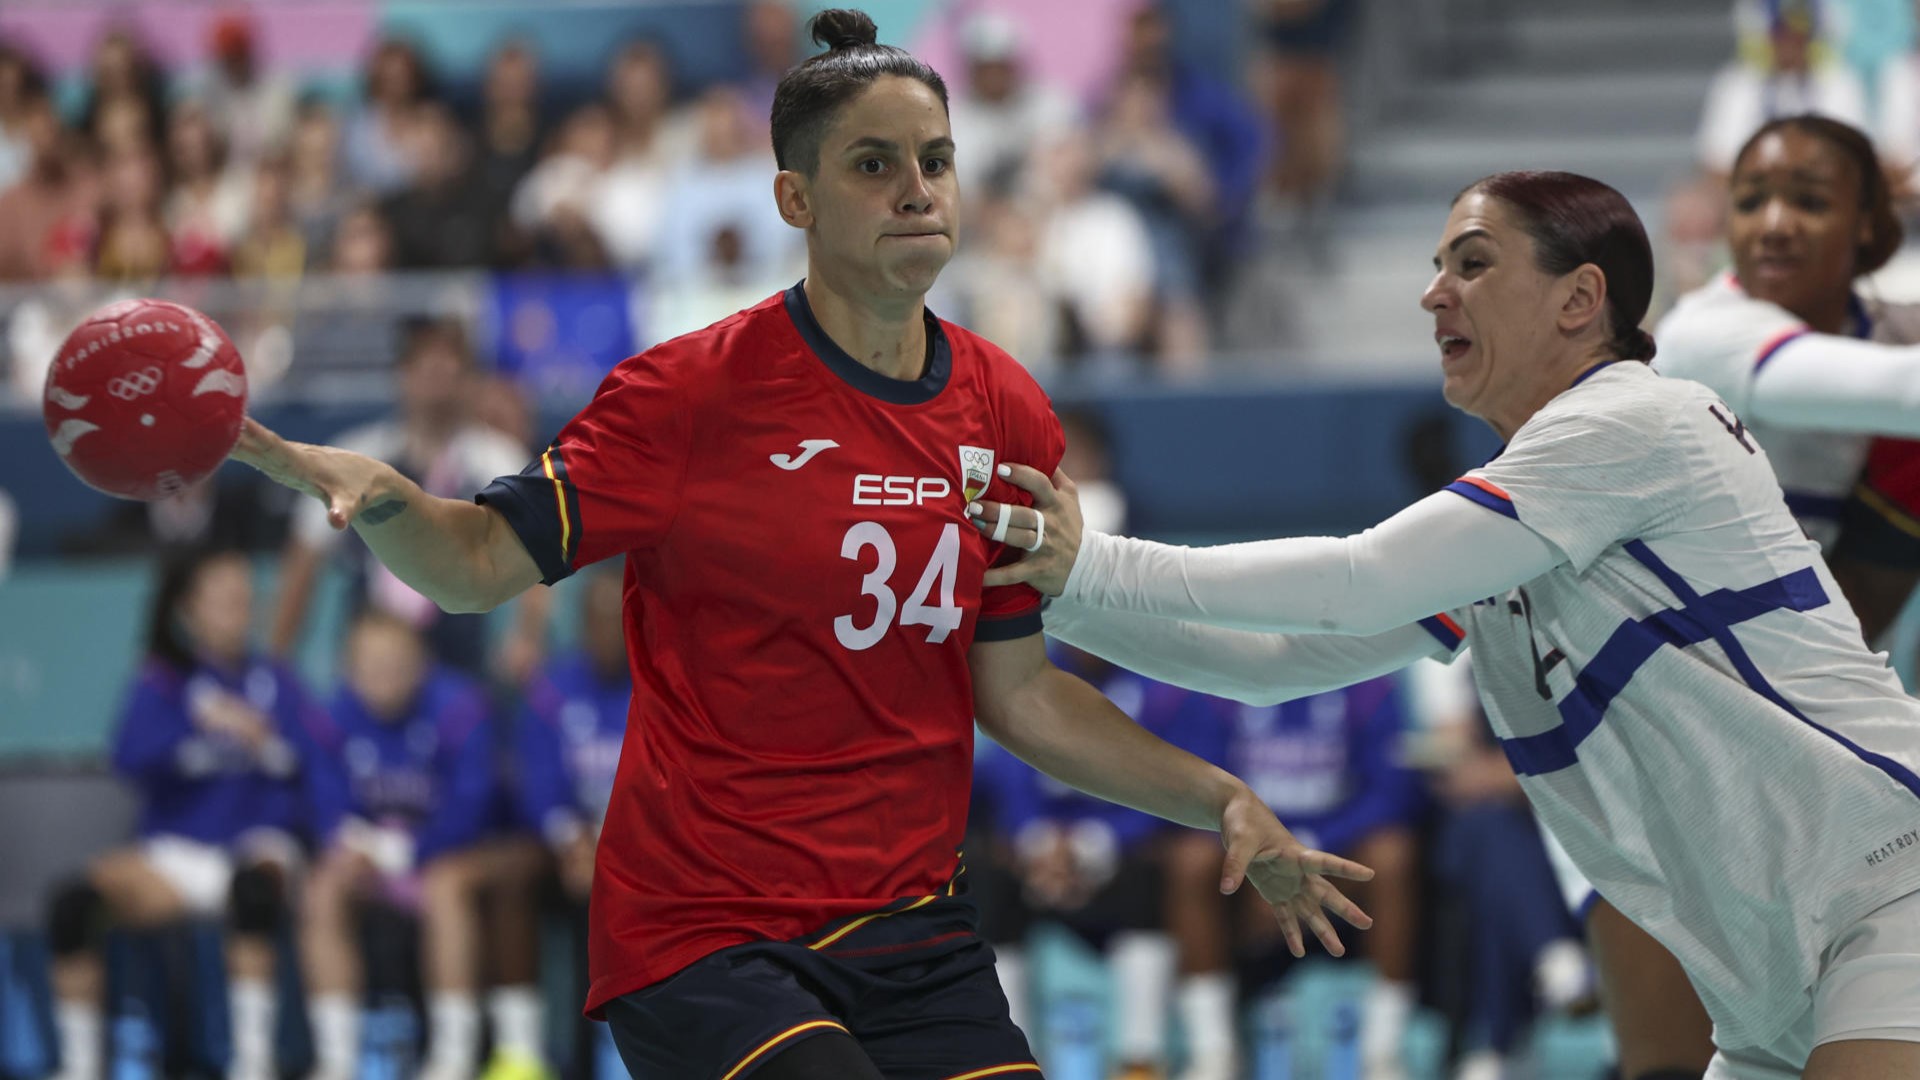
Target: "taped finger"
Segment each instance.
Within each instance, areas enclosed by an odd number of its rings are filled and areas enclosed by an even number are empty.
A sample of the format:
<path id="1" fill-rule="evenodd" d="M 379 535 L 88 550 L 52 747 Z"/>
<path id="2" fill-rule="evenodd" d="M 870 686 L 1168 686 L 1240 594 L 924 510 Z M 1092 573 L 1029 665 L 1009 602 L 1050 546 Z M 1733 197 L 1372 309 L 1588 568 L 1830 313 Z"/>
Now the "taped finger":
<path id="1" fill-rule="evenodd" d="M 1026 546 L 1027 551 L 1037 551 L 1043 544 L 1045 539 L 1046 525 L 1046 518 L 1042 512 L 1035 510 L 1036 521 L 1035 526 L 1035 533 L 1032 543 Z"/>
<path id="2" fill-rule="evenodd" d="M 999 507 L 999 512 L 996 524 L 990 536 L 991 543 L 1004 543 L 1011 518 L 1011 506 L 1003 502 Z"/>

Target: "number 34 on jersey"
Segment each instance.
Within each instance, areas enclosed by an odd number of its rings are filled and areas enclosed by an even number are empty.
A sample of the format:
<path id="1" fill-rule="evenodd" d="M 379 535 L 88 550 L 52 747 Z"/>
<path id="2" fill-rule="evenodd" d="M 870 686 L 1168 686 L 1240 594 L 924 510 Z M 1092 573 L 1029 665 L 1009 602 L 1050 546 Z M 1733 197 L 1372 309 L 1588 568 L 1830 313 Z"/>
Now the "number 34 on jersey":
<path id="1" fill-rule="evenodd" d="M 900 563 L 900 546 L 889 526 L 873 520 L 861 520 L 848 528 L 841 542 L 840 556 L 867 568 L 860 582 L 860 596 L 871 598 L 871 614 L 863 603 L 852 613 L 838 615 L 833 622 L 836 640 L 849 650 L 860 651 L 873 647 L 896 625 L 904 632 L 913 627 L 924 627 L 927 644 L 941 645 L 963 622 L 963 611 L 955 600 L 955 583 L 960 571 L 961 539 L 958 521 L 944 521 L 931 554 L 903 601 L 890 583 Z M 946 478 L 858 474 L 852 482 L 852 503 L 856 506 L 951 506 L 952 485 Z M 992 474 L 994 451 L 983 447 L 962 446 L 959 451 L 962 474 L 962 505 L 985 491 Z"/>

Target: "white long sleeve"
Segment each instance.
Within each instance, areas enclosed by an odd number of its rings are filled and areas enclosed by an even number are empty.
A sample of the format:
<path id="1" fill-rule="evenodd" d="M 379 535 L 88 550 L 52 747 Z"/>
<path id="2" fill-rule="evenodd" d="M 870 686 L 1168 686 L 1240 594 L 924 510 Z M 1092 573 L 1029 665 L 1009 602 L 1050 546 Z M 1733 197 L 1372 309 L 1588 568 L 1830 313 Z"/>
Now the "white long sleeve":
<path id="1" fill-rule="evenodd" d="M 1158 681 L 1251 704 L 1266 705 L 1336 689 L 1398 670 L 1424 658 L 1444 654 L 1446 648 L 1424 628 L 1413 624 L 1368 637 L 1316 634 L 1277 634 L 1218 628 L 1185 621 L 1093 608 L 1062 598 L 1050 602 L 1045 613 L 1046 632 L 1062 641 Z"/>
<path id="2" fill-rule="evenodd" d="M 1373 528 L 1346 538 L 1281 539 L 1203 548 L 1181 547 L 1087 531 L 1065 589 L 1065 597 L 1080 604 L 1237 629 L 1372 636 L 1505 592 L 1569 560 L 1567 555 L 1525 525 L 1452 493 L 1440 492 L 1421 500 Z"/>
<path id="3" fill-rule="evenodd" d="M 1747 420 L 1785 428 L 1920 438 L 1920 346 L 1892 345 L 1833 335 L 1806 333 L 1782 344 L 1753 376 L 1744 410 Z"/>

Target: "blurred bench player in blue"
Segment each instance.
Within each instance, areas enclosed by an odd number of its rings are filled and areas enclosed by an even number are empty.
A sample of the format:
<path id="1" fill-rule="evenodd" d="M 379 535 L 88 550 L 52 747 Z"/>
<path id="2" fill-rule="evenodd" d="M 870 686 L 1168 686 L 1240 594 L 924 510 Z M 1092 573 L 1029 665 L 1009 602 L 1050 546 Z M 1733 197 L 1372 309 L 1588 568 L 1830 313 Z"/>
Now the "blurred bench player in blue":
<path id="1" fill-rule="evenodd" d="M 1399 1048 L 1415 1002 L 1414 969 L 1418 863 L 1413 833 L 1426 802 L 1418 774 L 1396 760 L 1403 729 L 1403 712 L 1395 679 L 1378 678 L 1339 690 L 1265 707 L 1209 700 L 1214 707 L 1192 712 L 1166 731 L 1167 739 L 1241 776 L 1308 844 L 1367 863 L 1377 876 L 1359 887 L 1376 924 L 1358 941 L 1380 975 L 1362 1005 L 1359 1050 L 1363 1080 L 1394 1080 L 1405 1075 Z M 1237 990 L 1259 991 L 1285 968 L 1286 948 L 1241 898 L 1221 898 L 1218 887 L 1222 853 L 1218 843 L 1198 832 L 1176 831 L 1168 846 L 1167 923 L 1181 949 L 1178 1007 L 1195 1058 L 1187 1080 L 1225 1080 L 1235 1075 L 1234 1038 Z M 1237 954 L 1240 978 L 1230 975 L 1229 956 Z"/>
<path id="2" fill-rule="evenodd" d="M 584 983 L 587 942 L 587 907 L 599 838 L 615 781 L 632 693 L 622 620 L 623 581 L 616 568 L 597 568 L 585 574 L 577 647 L 552 658 L 528 683 L 525 709 L 517 729 L 520 813 L 523 823 L 542 837 L 553 862 L 580 977 Z M 591 1028 L 596 1044 L 587 1054 L 575 1039 L 575 1062 L 607 1057 L 613 1051 L 607 1026 L 580 1022 L 574 1026 Z"/>
<path id="3" fill-rule="evenodd" d="M 199 549 L 176 554 L 163 563 L 148 625 L 144 659 L 123 708 L 112 754 L 113 769 L 135 788 L 141 805 L 136 844 L 98 857 L 80 882 L 62 889 L 52 900 L 49 925 L 63 1079 L 91 1080 L 102 1075 L 104 967 L 99 946 L 109 924 L 147 929 L 190 917 L 225 917 L 231 931 L 227 947 L 233 1046 L 228 1075 L 239 1080 L 262 1080 L 274 1074 L 273 938 L 286 917 L 289 880 L 302 859 L 301 745 L 314 705 L 289 670 L 256 654 L 249 640 L 253 611 L 252 569 L 239 553 Z"/>
<path id="4" fill-rule="evenodd" d="M 419 632 L 394 616 L 369 609 L 354 622 L 346 646 L 343 683 L 332 703 L 332 723 L 315 737 L 314 818 L 322 849 L 307 890 L 302 945 L 320 1078 L 332 1080 L 356 1075 L 364 975 L 355 926 L 367 902 L 418 913 L 429 1028 L 428 1053 L 421 1077 L 466 1079 L 474 1075 L 480 1043 L 482 950 L 478 902 L 507 846 L 488 843 L 487 827 L 497 791 L 486 695 L 476 682 L 431 662 Z M 538 991 L 529 986 L 497 991 L 491 998 L 495 1053 L 537 1062 L 541 1041 Z"/>

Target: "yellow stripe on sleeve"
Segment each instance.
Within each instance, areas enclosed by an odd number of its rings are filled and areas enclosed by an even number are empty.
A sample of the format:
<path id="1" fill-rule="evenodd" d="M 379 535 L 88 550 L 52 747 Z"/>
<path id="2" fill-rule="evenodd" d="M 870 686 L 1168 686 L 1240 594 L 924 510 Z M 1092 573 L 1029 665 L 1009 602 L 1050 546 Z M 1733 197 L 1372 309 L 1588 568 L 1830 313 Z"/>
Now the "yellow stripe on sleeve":
<path id="1" fill-rule="evenodd" d="M 561 527 L 562 560 L 571 564 L 570 520 L 564 486 L 557 475 L 551 459 L 553 451 L 550 447 L 542 456 L 542 461 L 544 472 L 554 485 Z"/>

